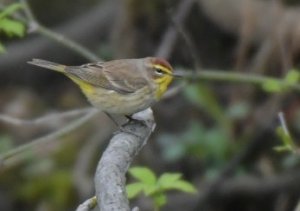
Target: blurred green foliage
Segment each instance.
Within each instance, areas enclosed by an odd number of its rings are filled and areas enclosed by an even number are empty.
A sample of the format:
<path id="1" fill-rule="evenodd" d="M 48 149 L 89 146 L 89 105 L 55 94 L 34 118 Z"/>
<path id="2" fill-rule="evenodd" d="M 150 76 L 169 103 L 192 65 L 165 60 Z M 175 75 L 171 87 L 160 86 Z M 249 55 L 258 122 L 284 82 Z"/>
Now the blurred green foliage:
<path id="1" fill-rule="evenodd" d="M 239 148 L 239 144 L 232 141 L 229 138 L 223 131 L 223 130 L 217 127 L 209 128 L 205 127 L 200 123 L 192 121 L 186 131 L 179 135 L 165 134 L 161 136 L 158 141 L 161 145 L 163 149 L 163 155 L 164 159 L 170 162 L 175 162 L 181 159 L 191 157 L 197 158 L 197 159 L 202 161 L 207 169 L 207 175 L 209 175 L 213 172 L 217 173 L 218 170 L 221 170 L 221 167 L 224 166 L 233 153 Z"/>
<path id="2" fill-rule="evenodd" d="M 34 206 L 40 206 L 40 204 L 35 202 L 43 202 L 43 206 L 47 206 L 47 210 L 66 210 L 70 205 L 74 199 L 75 191 L 72 176 L 72 172 L 70 167 L 64 167 L 71 164 L 68 164 L 70 155 L 66 155 L 64 159 L 61 154 L 69 154 L 60 152 L 55 160 L 50 157 L 40 159 L 33 158 L 32 161 L 22 168 L 20 170 L 19 182 L 15 189 L 15 195 L 18 196 L 20 202 L 30 203 Z"/>
<path id="3" fill-rule="evenodd" d="M 23 23 L 12 18 L 10 16 L 18 10 L 22 9 L 22 4 L 16 3 L 14 3 L 4 8 L 4 10 L 0 11 L 0 34 L 3 33 L 9 37 L 11 37 L 15 36 L 20 37 L 24 36 L 25 32 L 25 27 Z M 2 42 L 0 40 L 0 53 L 4 53 L 5 52 L 5 48 Z"/>
<path id="4" fill-rule="evenodd" d="M 191 84 L 184 91 L 186 98 L 204 112 L 209 118 L 213 120 L 214 124 L 205 124 L 202 119 L 196 120 L 191 120 L 187 128 L 180 134 L 163 134 L 159 136 L 158 142 L 162 148 L 162 156 L 169 162 L 178 162 L 180 159 L 192 157 L 202 162 L 206 168 L 206 175 L 210 177 L 217 174 L 226 163 L 240 147 L 241 143 L 239 140 L 234 140 L 232 133 L 233 133 L 234 121 L 243 118 L 249 114 L 250 108 L 249 104 L 241 101 L 227 107 L 219 101 L 213 90 L 205 85 Z"/>
<path id="5" fill-rule="evenodd" d="M 68 202 L 70 202 L 73 196 L 72 192 L 74 191 L 72 181 L 71 175 L 69 170 L 63 170 L 55 169 L 55 171 L 49 172 L 50 173 L 41 177 L 41 175 L 37 175 L 29 177 L 30 181 L 25 182 L 19 189 L 17 195 L 23 200 L 34 203 L 36 201 L 42 201 L 46 202 L 46 203 L 49 208 L 48 210 L 64 210 L 68 208 Z"/>
<path id="6" fill-rule="evenodd" d="M 15 201 L 31 210 L 39 209 L 42 206 L 44 210 L 67 210 L 74 205 L 76 194 L 75 186 L 73 182 L 73 174 L 72 167 L 77 150 L 77 142 L 69 142 L 63 145 L 62 150 L 57 151 L 53 156 L 46 156 L 35 154 L 30 151 L 24 155 L 26 158 L 26 162 L 22 162 L 22 164 L 16 164 L 12 167 L 0 173 L 1 188 L 5 190 L 14 197 Z M 0 150 L 10 149 L 12 148 L 11 139 L 5 135 L 0 138 Z M 50 146 L 44 146 L 45 150 Z M 52 147 L 55 147 L 55 143 L 53 143 Z"/>
<path id="7" fill-rule="evenodd" d="M 139 193 L 143 192 L 144 194 L 152 199 L 154 204 L 155 210 L 156 211 L 160 210 L 161 207 L 167 203 L 166 191 L 177 190 L 189 193 L 195 193 L 197 192 L 194 186 L 190 183 L 180 178 L 183 176 L 179 173 L 166 173 L 162 174 L 158 179 L 153 171 L 148 168 L 144 167 L 134 167 L 129 169 L 129 174 L 133 177 L 139 181 L 127 185 L 126 190 L 127 190 L 128 198 L 132 199 L 137 197 Z"/>
<path id="8" fill-rule="evenodd" d="M 11 137 L 10 136 L 4 135 L 1 134 L 0 137 L 0 155 L 2 152 L 6 152 L 13 148 L 13 141 Z"/>
<path id="9" fill-rule="evenodd" d="M 282 80 L 278 80 L 272 79 L 265 81 L 262 86 L 263 89 L 268 92 L 280 92 L 289 90 L 290 87 L 297 84 L 298 83 L 300 78 L 300 74 L 298 70 L 294 69 L 291 69 Z"/>
<path id="10" fill-rule="evenodd" d="M 294 141 L 291 136 L 289 132 L 284 131 L 283 127 L 281 126 L 276 129 L 276 132 L 282 143 L 282 145 L 274 147 L 274 151 L 275 150 L 279 152 L 287 151 L 291 152 L 295 152 L 296 151 L 296 147 L 294 143 Z"/>

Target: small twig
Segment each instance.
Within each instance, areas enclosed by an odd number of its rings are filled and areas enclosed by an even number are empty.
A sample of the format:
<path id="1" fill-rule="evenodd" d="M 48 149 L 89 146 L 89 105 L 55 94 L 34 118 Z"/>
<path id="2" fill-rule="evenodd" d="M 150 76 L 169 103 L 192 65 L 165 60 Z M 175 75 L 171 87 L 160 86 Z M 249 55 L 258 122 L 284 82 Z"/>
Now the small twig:
<path id="1" fill-rule="evenodd" d="M 133 118 L 141 120 L 143 122 L 137 121 L 130 122 L 122 127 L 124 132 L 118 132 L 111 140 L 108 147 L 104 152 L 98 164 L 95 176 L 96 195 L 98 202 L 101 211 L 110 211 L 114 210 L 123 211 L 128 211 L 130 210 L 125 187 L 125 175 L 133 159 L 145 144 L 154 129 L 155 124 L 151 108 L 133 115 Z"/>
<path id="2" fill-rule="evenodd" d="M 295 208 L 294 211 L 299 211 L 300 209 L 300 199 L 299 199 Z"/>
<path id="3" fill-rule="evenodd" d="M 170 25 L 164 35 L 162 39 L 158 49 L 156 51 L 155 55 L 159 57 L 168 58 L 169 58 L 173 48 L 175 46 L 178 35 L 178 31 L 171 25 Z M 179 25 L 183 24 L 183 23 L 189 12 L 195 0 L 182 0 L 178 7 L 176 11 L 176 14 L 173 20 Z"/>
<path id="4" fill-rule="evenodd" d="M 284 133 L 289 136 L 290 136 L 289 130 L 288 130 L 284 115 L 284 114 L 281 110 L 278 114 L 278 117 Z"/>
<path id="5" fill-rule="evenodd" d="M 94 209 L 97 205 L 97 200 L 95 196 L 91 198 L 86 200 L 85 202 L 81 204 L 77 207 L 76 211 L 90 211 Z"/>
<path id="6" fill-rule="evenodd" d="M 52 31 L 46 27 L 41 25 L 37 20 L 33 14 L 27 1 L 25 0 L 20 0 L 20 1 L 24 6 L 24 10 L 26 17 L 28 25 L 29 25 L 30 31 L 36 32 L 49 38 L 50 39 L 55 41 L 67 47 L 73 51 L 78 53 L 80 55 L 91 61 L 101 61 L 101 59 L 95 54 L 86 48 L 66 37 L 53 31 Z"/>
<path id="7" fill-rule="evenodd" d="M 261 85 L 261 86 L 267 82 L 268 81 L 273 81 L 279 84 L 279 85 L 288 87 L 295 90 L 300 91 L 300 84 L 290 84 L 283 80 L 279 78 L 272 77 L 260 75 L 250 74 L 241 73 L 224 71 L 212 70 L 203 70 L 195 72 L 187 71 L 188 70 L 183 71 L 177 70 L 177 74 L 180 75 L 185 78 L 193 80 L 209 80 L 224 81 L 240 83 L 247 84 L 252 84 Z"/>
<path id="8" fill-rule="evenodd" d="M 31 21 L 32 22 L 36 22 L 36 19 L 33 14 L 28 4 L 27 0 L 20 0 L 20 2 L 23 6 L 24 10 L 24 12 L 30 24 Z"/>
<path id="9" fill-rule="evenodd" d="M 278 114 L 278 118 L 281 126 L 278 128 L 277 133 L 280 138 L 282 142 L 282 145 L 274 147 L 275 150 L 278 151 L 288 151 L 293 153 L 297 155 L 299 155 L 299 151 L 289 131 L 284 114 L 281 110 Z"/>
<path id="10" fill-rule="evenodd" d="M 174 18 L 170 19 L 172 20 L 174 26 L 178 33 L 184 41 L 186 45 L 187 49 L 188 53 L 189 52 L 192 59 L 190 60 L 194 62 L 194 71 L 200 69 L 201 65 L 200 57 L 198 51 L 196 47 L 196 45 L 191 38 L 186 30 L 184 25 L 183 24 L 178 22 L 179 21 Z"/>
<path id="11" fill-rule="evenodd" d="M 281 175 L 277 175 L 269 176 L 264 178 L 250 177 L 252 176 L 245 177 L 235 178 L 228 180 L 222 184 L 216 189 L 214 193 L 216 198 L 229 196 L 233 198 L 236 196 L 240 196 L 242 195 L 246 197 L 253 198 L 261 198 L 267 195 L 276 195 L 280 193 L 286 193 L 284 192 L 295 193 L 299 193 L 300 189 L 299 183 L 300 179 L 300 171 L 292 171 L 294 172 L 289 172 Z"/>
<path id="12" fill-rule="evenodd" d="M 63 112 L 59 112 L 53 113 L 34 119 L 30 120 L 26 120 L 17 118 L 3 114 L 0 114 L 0 121 L 4 122 L 4 123 L 13 125 L 14 126 L 29 126 L 31 127 L 45 125 L 51 125 L 56 124 L 57 121 L 62 119 L 75 117 L 89 112 L 94 109 L 92 108 L 86 108 L 82 109 L 77 109 L 69 111 Z"/>
<path id="13" fill-rule="evenodd" d="M 39 24 L 36 30 L 39 33 L 61 44 L 67 47 L 73 51 L 78 53 L 80 55 L 91 61 L 101 61 L 100 57 L 93 53 L 91 51 L 80 45 L 76 42 L 73 41 L 69 38 L 67 38 L 61 34 L 55 32 Z"/>
<path id="14" fill-rule="evenodd" d="M 81 44 L 92 50 L 96 47 L 95 42 L 97 42 L 108 34 L 112 26 L 110 23 L 116 18 L 115 11 L 116 0 L 107 0 L 103 1 L 96 1 L 99 2 L 81 15 L 74 14 L 74 18 L 54 26 L 51 30 L 64 35 Z M 49 58 L 57 60 L 62 58 L 66 61 L 72 61 L 69 59 L 74 58 L 75 53 L 64 46 L 58 45 L 53 41 L 51 39 L 39 34 L 34 34 L 38 36 L 27 36 L 31 39 L 22 39 L 17 42 L 12 42 L 6 46 L 8 53 L 0 55 L 0 67 L 1 79 L 4 83 L 7 79 L 9 80 L 15 78 L 14 71 L 18 69 L 20 64 L 14 61 L 25 61 L 37 57 L 37 55 L 41 58 Z M 28 21 L 22 9 L 18 12 L 13 14 L 14 19 L 21 21 L 25 24 L 28 25 Z M 33 77 L 34 72 L 20 71 L 18 74 L 20 81 L 25 80 L 23 76 Z M 24 66 L 24 70 L 30 68 L 25 66 Z M 78 26 L 80 26 L 80 30 L 78 30 Z"/>
<path id="15" fill-rule="evenodd" d="M 8 166 L 9 160 L 10 158 L 16 162 L 19 160 L 18 157 L 19 155 L 21 160 L 22 159 L 22 155 L 21 154 L 29 150 L 31 150 L 44 145 L 50 141 L 69 133 L 77 128 L 81 126 L 88 121 L 93 117 L 100 111 L 96 109 L 94 109 L 82 117 L 77 119 L 70 123 L 66 126 L 61 129 L 47 135 L 40 138 L 38 138 L 28 143 L 17 147 L 11 150 L 0 155 L 0 167 L 7 166 Z"/>

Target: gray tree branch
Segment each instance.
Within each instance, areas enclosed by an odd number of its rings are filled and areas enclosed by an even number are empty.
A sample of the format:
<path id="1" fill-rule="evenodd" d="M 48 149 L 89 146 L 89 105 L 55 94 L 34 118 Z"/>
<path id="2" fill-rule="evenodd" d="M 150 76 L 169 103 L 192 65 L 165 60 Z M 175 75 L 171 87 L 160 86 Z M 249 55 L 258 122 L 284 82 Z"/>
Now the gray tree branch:
<path id="1" fill-rule="evenodd" d="M 151 108 L 147 109 L 147 110 L 134 114 L 133 118 L 141 121 L 132 121 L 123 126 L 122 131 L 117 132 L 111 140 L 107 148 L 104 152 L 98 164 L 95 176 L 96 198 L 101 211 L 129 211 L 130 209 L 125 188 L 125 184 L 126 180 L 125 175 L 132 161 L 146 143 L 148 139 L 155 127 L 155 124 Z"/>

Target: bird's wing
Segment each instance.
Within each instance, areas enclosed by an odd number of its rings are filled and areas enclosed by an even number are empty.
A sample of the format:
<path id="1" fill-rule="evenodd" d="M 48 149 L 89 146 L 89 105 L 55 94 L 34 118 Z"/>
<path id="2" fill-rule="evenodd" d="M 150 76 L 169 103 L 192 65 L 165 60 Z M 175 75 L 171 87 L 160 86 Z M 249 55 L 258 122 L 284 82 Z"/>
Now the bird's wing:
<path id="1" fill-rule="evenodd" d="M 66 73 L 77 77 L 86 82 L 95 86 L 110 90 L 114 90 L 115 91 L 123 94 L 127 94 L 132 93 L 139 89 L 148 84 L 146 75 L 143 75 L 141 71 L 140 72 L 134 62 L 122 60 L 115 60 L 110 62 L 103 62 L 91 63 L 80 66 L 72 66 L 66 67 Z"/>

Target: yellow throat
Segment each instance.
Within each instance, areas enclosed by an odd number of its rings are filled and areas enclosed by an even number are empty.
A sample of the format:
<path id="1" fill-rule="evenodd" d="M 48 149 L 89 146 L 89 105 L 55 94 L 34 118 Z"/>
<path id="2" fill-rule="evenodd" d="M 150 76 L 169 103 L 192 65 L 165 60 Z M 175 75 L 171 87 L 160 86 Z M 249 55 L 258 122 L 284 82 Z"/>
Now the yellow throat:
<path id="1" fill-rule="evenodd" d="M 156 68 L 158 68 L 163 70 L 168 74 L 165 74 L 160 77 L 156 79 L 154 79 L 155 83 L 159 86 L 158 87 L 155 94 L 157 100 L 159 100 L 166 91 L 169 85 L 172 81 L 173 80 L 172 71 L 169 69 L 161 65 L 157 64 L 153 66 Z"/>

